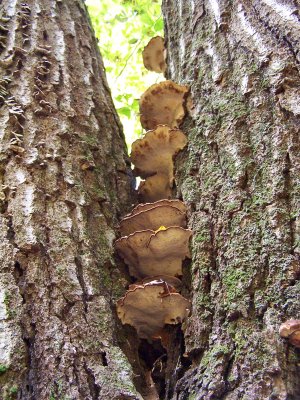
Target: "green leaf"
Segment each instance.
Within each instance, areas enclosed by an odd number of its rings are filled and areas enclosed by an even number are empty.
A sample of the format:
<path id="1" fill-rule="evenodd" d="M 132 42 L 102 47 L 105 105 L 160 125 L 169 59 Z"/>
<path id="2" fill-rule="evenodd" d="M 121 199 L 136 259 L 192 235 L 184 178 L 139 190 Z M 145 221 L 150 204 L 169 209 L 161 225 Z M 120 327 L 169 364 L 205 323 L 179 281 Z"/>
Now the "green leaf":
<path id="1" fill-rule="evenodd" d="M 115 15 L 115 19 L 120 22 L 124 22 L 128 21 L 128 16 L 123 12 L 117 15 Z"/>
<path id="2" fill-rule="evenodd" d="M 128 107 L 120 107 L 122 108 L 118 108 L 117 110 L 119 114 L 124 115 L 128 118 L 130 119 L 131 115 L 131 109 Z"/>
<path id="3" fill-rule="evenodd" d="M 161 18 L 155 23 L 154 28 L 155 32 L 159 32 L 163 33 L 164 24 L 163 23 L 163 19 Z"/>
<path id="4" fill-rule="evenodd" d="M 140 16 L 140 18 L 143 24 L 150 26 L 151 26 L 155 23 L 155 19 L 154 21 L 149 14 L 144 14 Z"/>
<path id="5" fill-rule="evenodd" d="M 132 107 L 131 105 L 133 111 L 138 112 L 139 112 L 139 101 L 138 99 L 134 99 L 132 103 Z"/>
<path id="6" fill-rule="evenodd" d="M 134 44 L 138 42 L 138 39 L 134 38 L 132 39 L 130 39 L 128 43 L 130 44 Z"/>

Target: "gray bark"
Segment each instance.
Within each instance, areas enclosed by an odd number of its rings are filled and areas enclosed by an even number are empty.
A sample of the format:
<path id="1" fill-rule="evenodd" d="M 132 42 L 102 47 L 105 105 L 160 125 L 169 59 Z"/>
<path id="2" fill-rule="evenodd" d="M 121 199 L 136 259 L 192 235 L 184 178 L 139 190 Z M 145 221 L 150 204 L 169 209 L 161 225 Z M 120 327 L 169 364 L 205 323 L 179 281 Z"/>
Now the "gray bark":
<path id="1" fill-rule="evenodd" d="M 182 127 L 188 136 L 188 148 L 177 159 L 177 179 L 178 193 L 189 206 L 190 212 L 189 226 L 194 232 L 192 247 L 193 257 L 190 272 L 186 269 L 186 278 L 190 273 L 193 310 L 185 331 L 186 355 L 191 364 L 177 379 L 172 396 L 176 399 L 277 400 L 300 398 L 299 351 L 278 336 L 278 328 L 284 320 L 300 317 L 299 197 L 300 188 L 299 147 L 299 37 L 299 3 L 295 1 L 163 0 L 163 8 L 168 59 L 167 78 L 190 86 L 193 105 L 187 104 L 189 113 Z"/>
<path id="2" fill-rule="evenodd" d="M 123 293 L 124 279 L 113 258 L 112 244 L 118 219 L 131 205 L 130 174 L 123 135 L 110 95 L 101 58 L 87 16 L 82 0 L 31 0 L 26 3 L 16 0 L 5 0 L 1 2 L 0 79 L 0 177 L 1 181 L 0 248 L 0 399 L 7 399 L 133 399 L 140 398 L 132 383 L 132 369 L 117 342 L 114 302 Z"/>

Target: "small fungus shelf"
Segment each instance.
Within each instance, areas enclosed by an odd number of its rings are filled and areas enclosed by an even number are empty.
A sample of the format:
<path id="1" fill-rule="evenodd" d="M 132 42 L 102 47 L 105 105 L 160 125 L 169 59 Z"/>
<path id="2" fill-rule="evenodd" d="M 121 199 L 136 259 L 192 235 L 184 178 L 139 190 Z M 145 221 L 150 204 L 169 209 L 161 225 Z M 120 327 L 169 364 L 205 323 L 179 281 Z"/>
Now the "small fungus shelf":
<path id="1" fill-rule="evenodd" d="M 141 118 L 140 119 L 143 128 L 147 130 L 155 129 L 159 125 L 169 125 L 171 128 L 178 127 L 184 118 L 185 112 L 184 106 L 185 98 L 188 93 L 188 88 L 177 84 L 172 81 L 168 80 L 153 85 L 148 88 L 141 97 L 139 102 Z"/>
<path id="2" fill-rule="evenodd" d="M 290 319 L 292 320 L 288 320 L 281 325 L 279 331 L 280 336 L 288 339 L 290 344 L 294 345 L 296 347 L 300 348 L 300 320 Z"/>
<path id="3" fill-rule="evenodd" d="M 183 202 L 177 199 L 164 199 L 159 201 L 148 203 L 141 203 L 134 207 L 130 214 L 128 215 L 134 215 L 142 211 L 145 211 L 153 208 L 157 206 L 171 206 L 176 208 L 182 212 L 182 213 L 186 214 L 187 211 L 186 206 Z"/>
<path id="4" fill-rule="evenodd" d="M 116 250 L 124 259 L 129 268 L 130 275 L 137 278 L 143 278 L 149 276 L 162 274 L 174 276 L 182 276 L 182 261 L 186 258 L 190 258 L 189 245 L 189 241 L 193 231 L 177 226 L 173 226 L 165 229 L 157 231 L 149 230 L 137 231 L 116 241 Z"/>
<path id="5" fill-rule="evenodd" d="M 173 159 L 176 154 L 186 146 L 187 142 L 187 138 L 181 130 L 174 128 L 173 129 L 166 125 L 158 125 L 155 129 L 147 132 L 143 138 L 135 141 L 132 145 L 131 160 L 135 167 L 133 172 L 138 176 L 146 180 L 140 184 L 139 193 L 142 197 L 144 201 L 153 201 L 171 197 L 174 178 L 174 167 Z"/>
<path id="6" fill-rule="evenodd" d="M 135 141 L 132 145 L 131 160 L 135 167 L 134 170 L 135 174 L 144 178 L 155 174 L 160 173 L 173 177 L 173 159 L 176 154 L 186 146 L 187 142 L 187 138 L 182 131 L 176 128 L 171 128 L 166 125 L 159 125 L 153 130 L 148 131 L 143 138 Z"/>
<path id="7" fill-rule="evenodd" d="M 136 330 L 140 338 L 151 339 L 157 336 L 165 324 L 174 324 L 183 323 L 189 314 L 191 306 L 190 301 L 181 296 L 174 288 L 166 282 L 161 280 L 154 280 L 147 283 L 141 284 L 134 284 L 130 286 L 124 297 L 117 301 L 117 313 L 122 323 L 132 325 Z"/>
<path id="8" fill-rule="evenodd" d="M 164 73 L 166 69 L 165 54 L 164 40 L 161 36 L 157 36 L 152 38 L 144 49 L 142 53 L 143 62 L 146 69 L 159 73 Z"/>
<path id="9" fill-rule="evenodd" d="M 172 195 L 173 180 L 168 176 L 163 174 L 158 174 L 147 178 L 145 181 L 141 181 L 138 190 L 138 194 L 140 199 L 147 202 L 154 202 L 163 199 L 171 199 Z"/>
<path id="10" fill-rule="evenodd" d="M 180 292 L 182 288 L 182 282 L 180 279 L 173 276 L 163 275 L 155 275 L 157 276 L 153 276 L 145 278 L 138 282 L 136 283 L 139 284 L 143 284 L 148 283 L 154 280 L 158 280 L 166 282 L 169 285 L 175 288 L 177 292 Z"/>

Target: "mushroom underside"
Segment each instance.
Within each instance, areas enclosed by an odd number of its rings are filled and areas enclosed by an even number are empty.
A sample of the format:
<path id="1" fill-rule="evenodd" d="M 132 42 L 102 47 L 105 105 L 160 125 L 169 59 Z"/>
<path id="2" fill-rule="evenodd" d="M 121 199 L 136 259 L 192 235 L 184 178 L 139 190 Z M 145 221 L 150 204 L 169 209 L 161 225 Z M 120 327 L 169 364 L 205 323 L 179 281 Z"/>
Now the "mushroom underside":
<path id="1" fill-rule="evenodd" d="M 186 258 L 190 257 L 189 248 L 189 241 L 192 234 L 190 230 L 179 227 L 169 227 L 169 228 L 157 231 L 150 230 L 138 231 L 130 235 L 117 240 L 115 245 L 118 252 L 124 259 L 129 268 L 130 275 L 138 278 L 142 278 L 155 275 L 164 274 L 171 276 L 182 276 L 182 261 Z"/>
<path id="2" fill-rule="evenodd" d="M 160 203 L 152 208 L 146 208 L 146 210 L 135 213 L 124 218 L 120 222 L 120 226 L 119 228 L 122 236 L 126 236 L 136 231 L 140 231 L 150 229 L 155 231 L 161 226 L 169 227 L 172 226 L 177 226 L 186 227 L 186 213 L 178 208 L 171 205 L 166 205 L 165 200 L 160 204 Z"/>
<path id="3" fill-rule="evenodd" d="M 153 281 L 142 285 L 132 285 L 133 288 L 128 290 L 125 295 L 117 304 L 117 309 L 118 315 L 123 324 L 129 324 L 136 328 L 139 338 L 151 339 L 154 336 L 163 328 L 165 324 L 177 324 L 183 322 L 189 314 L 190 306 L 190 302 L 178 293 L 176 292 L 174 288 L 164 282 Z"/>

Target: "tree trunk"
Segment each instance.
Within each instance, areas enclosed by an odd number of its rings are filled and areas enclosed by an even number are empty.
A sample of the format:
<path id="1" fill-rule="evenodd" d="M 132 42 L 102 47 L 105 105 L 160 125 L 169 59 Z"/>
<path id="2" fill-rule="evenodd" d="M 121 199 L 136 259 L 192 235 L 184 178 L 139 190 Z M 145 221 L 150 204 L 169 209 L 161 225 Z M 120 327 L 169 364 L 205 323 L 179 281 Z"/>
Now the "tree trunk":
<path id="1" fill-rule="evenodd" d="M 299 164 L 299 71 L 300 51 L 299 9 L 296 1 L 275 1 L 163 0 L 167 50 L 168 78 L 190 86 L 192 105 L 187 101 L 189 113 L 182 127 L 188 136 L 188 147 L 177 159 L 177 192 L 190 207 L 189 225 L 194 231 L 192 247 L 193 257 L 190 272 L 193 310 L 185 331 L 186 356 L 191 364 L 187 370 L 176 378 L 173 399 L 238 399 L 251 400 L 300 399 L 299 362 L 299 351 L 278 336 L 278 328 L 284 320 L 300 317 L 299 208 L 300 169 Z"/>
<path id="2" fill-rule="evenodd" d="M 0 149 L 1 207 L 0 254 L 1 260 L 0 289 L 0 399 L 61 399 L 140 399 L 132 383 L 132 370 L 115 337 L 116 326 L 114 304 L 123 292 L 124 280 L 114 261 L 112 244 L 118 219 L 131 205 L 130 172 L 122 131 L 108 89 L 103 66 L 82 0 L 30 0 L 26 3 L 16 0 L 3 0 L 1 4 L 0 43 L 0 125 L 1 145 Z"/>
<path id="3" fill-rule="evenodd" d="M 299 19 L 295 1 L 282 3 L 273 1 L 163 0 L 168 54 L 168 78 L 191 87 L 191 100 L 186 103 L 189 112 L 182 127 L 189 139 L 188 147 L 177 159 L 177 191 L 189 207 L 189 223 L 194 232 L 191 267 L 185 266 L 184 283 L 190 283 L 193 312 L 184 329 L 185 346 L 179 328 L 169 331 L 172 339 L 166 363 L 161 346 L 137 340 L 132 328 L 121 329 L 115 318 L 114 302 L 125 292 L 122 264 L 114 262 L 112 246 L 118 219 L 132 205 L 131 180 L 122 132 L 108 90 L 101 59 L 81 0 L 34 0 L 26 2 L 5 0 L 1 3 L 0 42 L 0 165 L 1 190 L 0 195 L 0 258 L 0 399 L 141 399 L 132 382 L 138 380 L 139 386 L 149 378 L 145 372 L 154 365 L 153 378 L 165 399 L 295 400 L 300 398 L 299 351 L 278 337 L 280 322 L 300 316 L 299 213 L 299 71 Z M 130 358 L 132 369 L 120 346 Z"/>

